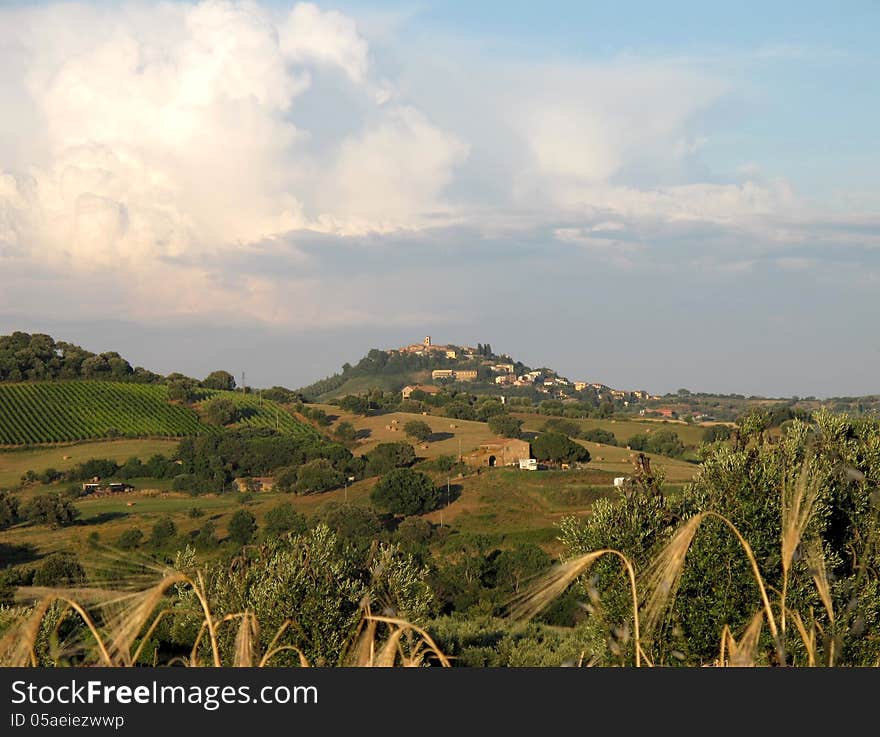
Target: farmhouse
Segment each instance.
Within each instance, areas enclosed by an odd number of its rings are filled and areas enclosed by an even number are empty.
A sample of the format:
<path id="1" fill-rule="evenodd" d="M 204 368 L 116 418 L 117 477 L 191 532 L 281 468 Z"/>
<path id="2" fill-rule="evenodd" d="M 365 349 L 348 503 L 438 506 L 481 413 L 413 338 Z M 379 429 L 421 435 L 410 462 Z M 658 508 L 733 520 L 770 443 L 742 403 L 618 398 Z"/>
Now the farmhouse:
<path id="1" fill-rule="evenodd" d="M 275 484 L 275 479 L 272 477 L 240 477 L 233 480 L 239 492 L 244 493 L 252 491 L 257 492 L 264 492 L 273 491 Z"/>
<path id="2" fill-rule="evenodd" d="M 418 391 L 424 392 L 425 394 L 434 395 L 438 394 L 441 390 L 441 388 L 433 385 L 423 385 L 420 384 L 416 385 L 409 385 L 404 387 L 401 391 L 402 399 L 409 399 L 413 392 Z"/>
<path id="3" fill-rule="evenodd" d="M 531 455 L 530 443 L 526 441 L 515 439 L 500 439 L 480 445 L 477 449 L 466 455 L 463 459 L 467 464 L 473 467 L 489 467 L 518 465 L 521 459 L 529 459 Z"/>

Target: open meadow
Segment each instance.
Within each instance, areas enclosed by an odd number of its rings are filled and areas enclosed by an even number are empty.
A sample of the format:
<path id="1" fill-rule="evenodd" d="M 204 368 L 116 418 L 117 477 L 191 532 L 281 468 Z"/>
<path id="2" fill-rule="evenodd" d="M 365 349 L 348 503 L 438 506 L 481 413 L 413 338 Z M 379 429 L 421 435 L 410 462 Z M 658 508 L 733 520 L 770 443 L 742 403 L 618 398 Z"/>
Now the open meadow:
<path id="1" fill-rule="evenodd" d="M 114 440 L 64 444 L 26 448 L 4 449 L 0 450 L 0 488 L 10 488 L 18 485 L 21 477 L 28 470 L 39 472 L 49 468 L 65 471 L 80 463 L 94 458 L 111 459 L 121 463 L 133 456 L 145 461 L 155 454 L 170 455 L 176 450 L 179 441 L 171 439 L 120 439 Z"/>

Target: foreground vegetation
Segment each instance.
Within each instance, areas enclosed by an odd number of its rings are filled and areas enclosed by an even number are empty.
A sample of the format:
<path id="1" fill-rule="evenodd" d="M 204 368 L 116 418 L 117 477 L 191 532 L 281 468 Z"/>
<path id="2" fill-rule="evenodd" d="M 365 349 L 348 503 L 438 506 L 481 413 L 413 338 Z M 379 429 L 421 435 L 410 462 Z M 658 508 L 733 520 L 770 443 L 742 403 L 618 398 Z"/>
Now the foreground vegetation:
<path id="1" fill-rule="evenodd" d="M 563 516 L 557 528 L 562 559 L 554 568 L 549 553 L 527 540 L 500 547 L 481 534 L 430 522 L 439 513 L 424 507 L 443 502 L 417 479 L 426 495 L 397 507 L 385 496 L 408 476 L 393 469 L 403 456 L 387 455 L 381 504 L 396 511 L 372 512 L 367 489 L 360 493 L 357 506 L 341 505 L 307 521 L 291 507 L 256 521 L 245 505 L 229 524 L 225 553 L 206 557 L 196 544 L 184 545 L 175 556 L 167 544 L 177 532 L 158 528 L 131 553 L 108 563 L 103 577 L 86 578 L 71 562 L 54 560 L 49 570 L 20 585 L 19 604 L 2 610 L 4 663 L 71 664 L 104 663 L 305 664 L 602 665 L 877 665 L 880 660 L 880 558 L 877 498 L 880 475 L 880 423 L 821 412 L 808 421 L 795 420 L 775 437 L 758 418 L 741 426 L 735 438 L 702 447 L 703 464 L 695 481 L 670 495 L 661 475 L 642 454 L 618 498 L 605 494 L 593 498 L 591 515 Z"/>

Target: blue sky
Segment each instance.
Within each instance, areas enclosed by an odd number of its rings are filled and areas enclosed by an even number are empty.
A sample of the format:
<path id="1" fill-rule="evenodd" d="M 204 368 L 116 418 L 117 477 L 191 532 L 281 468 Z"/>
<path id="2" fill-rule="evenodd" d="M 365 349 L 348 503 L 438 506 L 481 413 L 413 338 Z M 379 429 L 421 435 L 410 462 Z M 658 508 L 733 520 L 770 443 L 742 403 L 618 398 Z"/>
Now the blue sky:
<path id="1" fill-rule="evenodd" d="M 149 369 L 202 374 L 221 366 L 262 385 L 310 383 L 370 349 L 412 342 L 429 333 L 439 342 L 488 343 L 526 362 L 553 366 L 570 377 L 659 392 L 679 389 L 787 396 L 880 393 L 880 343 L 874 322 L 880 310 L 880 105 L 876 35 L 880 11 L 876 3 L 708 3 L 222 2 L 0 3 L 0 212 L 0 329 L 49 332 L 96 350 L 118 349 Z"/>

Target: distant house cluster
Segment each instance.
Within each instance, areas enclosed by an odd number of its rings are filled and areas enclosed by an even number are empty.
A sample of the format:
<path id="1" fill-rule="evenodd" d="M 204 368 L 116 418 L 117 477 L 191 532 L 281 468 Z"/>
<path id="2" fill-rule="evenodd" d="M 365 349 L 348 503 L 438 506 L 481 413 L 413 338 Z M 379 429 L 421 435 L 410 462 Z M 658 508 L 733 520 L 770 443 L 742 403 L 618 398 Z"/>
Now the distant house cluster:
<path id="1" fill-rule="evenodd" d="M 572 382 L 547 368 L 525 371 L 523 366 L 512 361 L 508 355 L 502 355 L 480 360 L 481 372 L 486 375 L 485 369 L 490 370 L 488 380 L 499 386 L 516 387 L 528 387 L 560 399 L 576 399 L 575 394 L 590 389 L 595 390 L 598 399 L 621 400 L 626 407 L 632 402 L 660 399 L 643 390 L 627 391 L 613 389 L 602 383 L 582 381 Z M 459 361 L 473 361 L 486 355 L 478 348 L 434 344 L 430 336 L 425 336 L 422 342 L 389 350 L 394 353 L 423 356 L 440 356 Z M 472 369 L 441 368 L 432 370 L 431 375 L 432 381 L 474 382 L 478 380 L 478 370 Z M 424 386 L 417 387 L 424 391 Z M 403 399 L 408 398 L 408 392 Z"/>
<path id="2" fill-rule="evenodd" d="M 461 357 L 456 349 L 446 345 L 436 345 L 431 342 L 431 336 L 426 336 L 422 343 L 418 343 L 391 350 L 390 352 L 427 356 L 441 354 L 450 359 L 465 358 L 471 358 L 477 354 L 477 349 L 468 347 L 462 349 Z"/>

